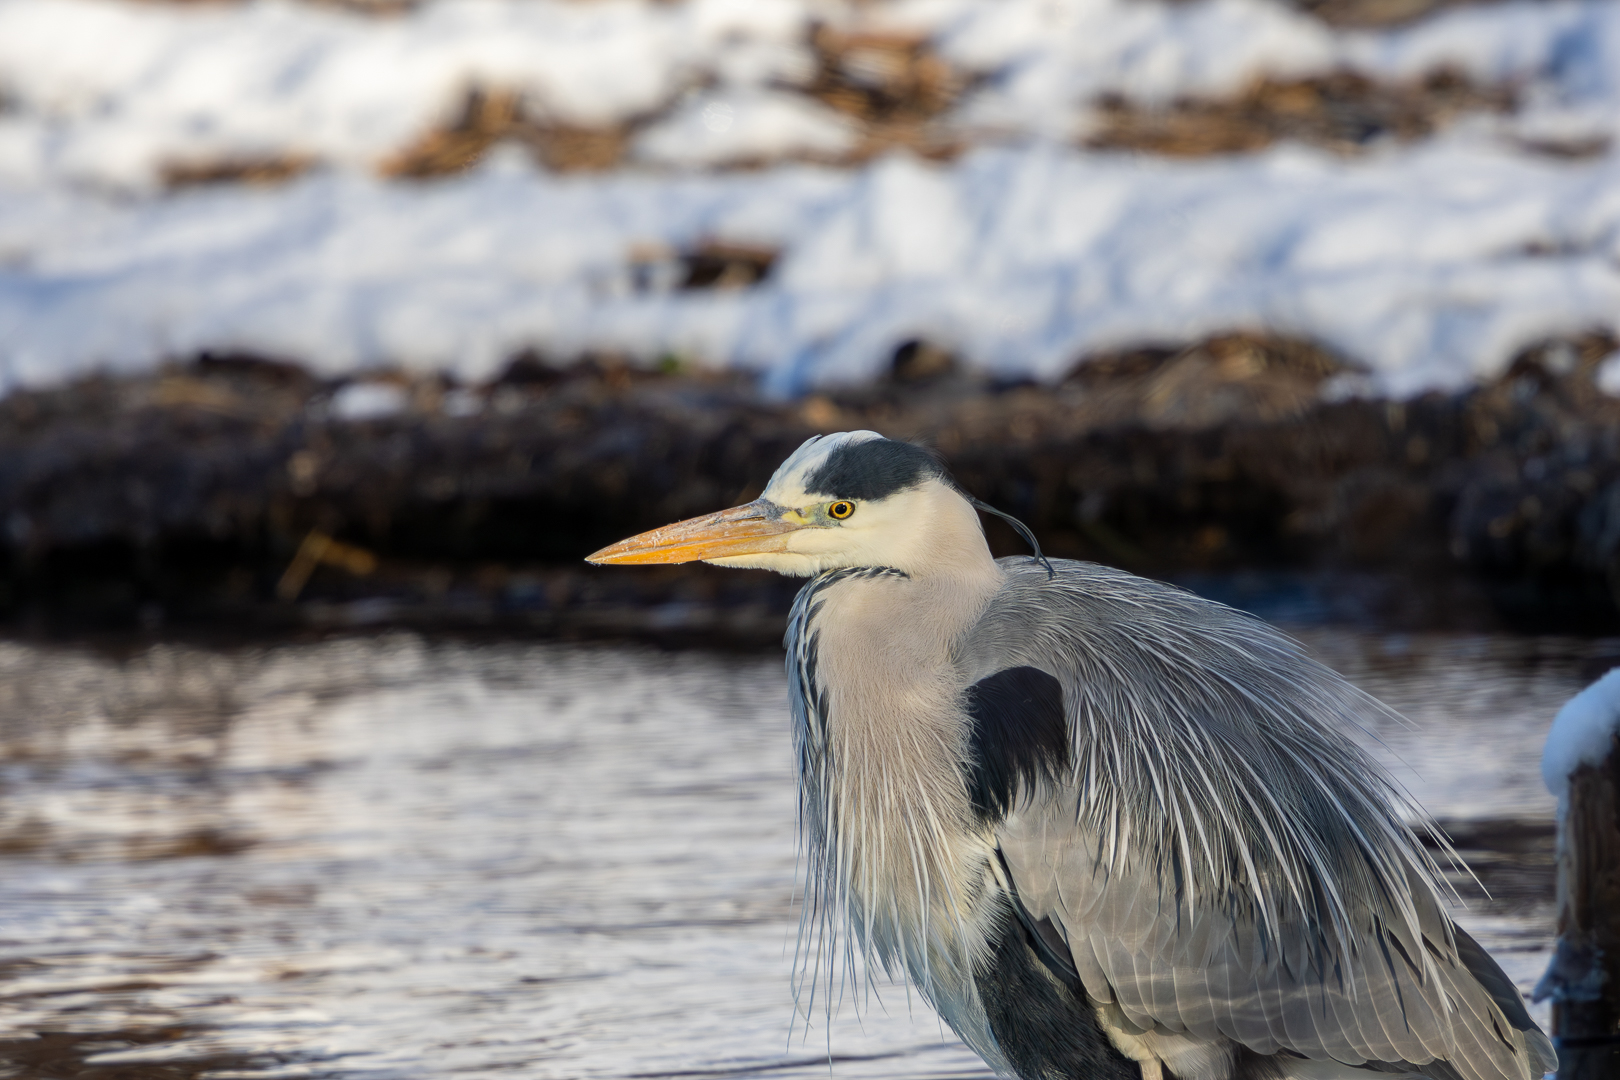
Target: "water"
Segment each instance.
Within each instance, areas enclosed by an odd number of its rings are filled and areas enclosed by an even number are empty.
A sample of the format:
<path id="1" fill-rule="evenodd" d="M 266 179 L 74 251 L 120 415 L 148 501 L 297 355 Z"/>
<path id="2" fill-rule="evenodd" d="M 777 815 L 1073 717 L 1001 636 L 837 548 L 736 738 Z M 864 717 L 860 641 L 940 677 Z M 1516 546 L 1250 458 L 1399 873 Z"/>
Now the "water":
<path id="1" fill-rule="evenodd" d="M 827 1023 L 818 1006 L 796 1020 L 788 978 L 794 929 L 794 795 L 780 658 L 534 644 L 429 643 L 408 635 L 239 650 L 157 645 L 119 658 L 82 649 L 0 644 L 0 1076 L 133 1080 L 204 1077 L 935 1077 L 987 1075 L 978 1061 L 898 988 Z M 1572 641 L 1312 632 L 1303 635 L 1315 653 L 1413 717 L 1416 726 L 1379 731 L 1377 750 L 1474 860 L 1493 899 L 1463 881 L 1471 905 L 1460 915 L 1524 987 L 1544 968 L 1551 931 L 1551 806 L 1536 771 L 1541 738 L 1555 708 L 1586 681 L 1603 646 Z"/>

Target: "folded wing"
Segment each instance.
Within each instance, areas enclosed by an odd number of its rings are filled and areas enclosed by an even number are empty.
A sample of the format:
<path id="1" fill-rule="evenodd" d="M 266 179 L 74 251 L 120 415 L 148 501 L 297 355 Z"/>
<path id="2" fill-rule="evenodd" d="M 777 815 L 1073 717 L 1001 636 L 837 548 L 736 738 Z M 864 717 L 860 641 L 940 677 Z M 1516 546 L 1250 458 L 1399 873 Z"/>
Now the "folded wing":
<path id="1" fill-rule="evenodd" d="M 1550 1044 L 1529 1018 L 1516 989 L 1490 957 L 1428 897 L 1420 902 L 1417 935 L 1393 911 L 1386 920 L 1370 915 L 1350 942 L 1333 941 L 1300 916 L 1286 916 L 1269 928 L 1260 914 L 1177 894 L 1173 877 L 1148 866 L 1100 866 L 1096 839 L 1077 827 L 1061 802 L 1050 802 L 1007 819 L 998 835 L 1005 867 L 1030 921 L 1049 920 L 1061 935 L 1074 969 L 1093 1003 L 1115 1006 L 1135 1028 L 1217 1042 L 1227 1039 L 1263 1056 L 1285 1052 L 1307 1058 L 1471 1080 L 1533 1080 L 1557 1065 Z"/>
<path id="2" fill-rule="evenodd" d="M 1395 719 L 1390 711 L 1305 655 L 1300 646 L 1256 619 L 1170 587 L 1089 564 L 1060 562 L 1056 573 L 1006 560 L 1007 584 L 966 642 L 970 683 L 988 686 L 1009 668 L 1046 672 L 1060 687 L 1071 752 L 1058 777 L 1025 771 L 1020 793 L 988 807 L 1005 868 L 1031 926 L 1047 920 L 1068 947 L 1074 969 L 1093 1001 L 1144 1032 L 1187 1040 L 1228 1040 L 1256 1055 L 1280 1054 L 1456 1080 L 1532 1080 L 1557 1064 L 1550 1043 L 1530 1020 L 1511 981 L 1444 912 L 1438 869 L 1404 820 L 1419 812 L 1347 735 Z M 975 745 L 994 745 L 986 733 L 975 732 Z"/>

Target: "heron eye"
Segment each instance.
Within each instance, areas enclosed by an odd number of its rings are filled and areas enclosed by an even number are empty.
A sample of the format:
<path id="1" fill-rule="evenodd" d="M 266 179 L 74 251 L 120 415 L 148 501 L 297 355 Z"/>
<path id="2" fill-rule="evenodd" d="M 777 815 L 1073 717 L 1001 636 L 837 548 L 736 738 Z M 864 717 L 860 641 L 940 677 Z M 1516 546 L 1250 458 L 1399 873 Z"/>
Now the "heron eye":
<path id="1" fill-rule="evenodd" d="M 839 520 L 848 519 L 854 512 L 854 504 L 848 501 L 837 501 L 828 506 L 827 512 L 830 517 Z"/>

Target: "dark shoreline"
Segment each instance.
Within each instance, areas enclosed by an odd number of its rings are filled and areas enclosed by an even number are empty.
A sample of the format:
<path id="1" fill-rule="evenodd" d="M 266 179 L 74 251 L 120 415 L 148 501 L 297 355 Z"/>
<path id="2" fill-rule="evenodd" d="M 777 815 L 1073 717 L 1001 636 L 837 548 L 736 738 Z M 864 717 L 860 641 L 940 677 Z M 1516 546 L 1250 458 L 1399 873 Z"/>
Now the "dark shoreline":
<path id="1" fill-rule="evenodd" d="M 394 379 L 398 412 L 369 419 L 334 417 L 335 384 L 262 359 L 206 357 L 145 376 L 93 378 L 58 390 L 13 392 L 0 405 L 0 630 L 32 637 L 133 631 L 259 636 L 371 625 L 748 646 L 775 641 L 797 581 L 706 567 L 593 569 L 578 560 L 620 536 L 754 497 L 779 461 L 809 434 L 865 427 L 935 445 L 966 489 L 1030 523 L 1052 556 L 1093 559 L 1186 585 L 1286 621 L 1335 621 L 1404 628 L 1502 629 L 1581 634 L 1620 632 L 1620 404 L 1594 387 L 1595 367 L 1616 345 L 1596 335 L 1528 349 L 1494 384 L 1397 403 L 1344 397 L 1355 372 L 1309 344 L 1235 334 L 1181 349 L 1148 349 L 1091 359 L 1060 386 L 992 385 L 956 371 L 947 356 L 920 344 L 901 351 L 887 383 L 790 402 L 767 400 L 743 377 L 643 372 L 601 360 L 563 370 L 521 358 L 492 386 L 456 390 L 435 379 Z M 998 555 L 1022 550 L 1008 527 L 986 522 Z"/>

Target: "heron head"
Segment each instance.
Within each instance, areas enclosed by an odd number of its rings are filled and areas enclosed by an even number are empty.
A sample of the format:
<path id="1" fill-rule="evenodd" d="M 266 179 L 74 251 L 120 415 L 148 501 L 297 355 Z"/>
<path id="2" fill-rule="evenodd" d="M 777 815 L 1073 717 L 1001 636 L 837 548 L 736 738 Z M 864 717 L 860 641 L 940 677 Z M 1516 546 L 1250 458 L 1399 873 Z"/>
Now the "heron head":
<path id="1" fill-rule="evenodd" d="M 699 560 L 723 566 L 764 568 L 797 577 L 843 567 L 884 566 L 915 574 L 946 568 L 966 559 L 979 564 L 991 562 L 974 508 L 955 486 L 944 466 L 925 449 L 866 430 L 810 438 L 777 469 L 761 497 L 742 506 L 665 526 L 616 543 L 588 556 L 589 563 L 681 563 Z"/>

